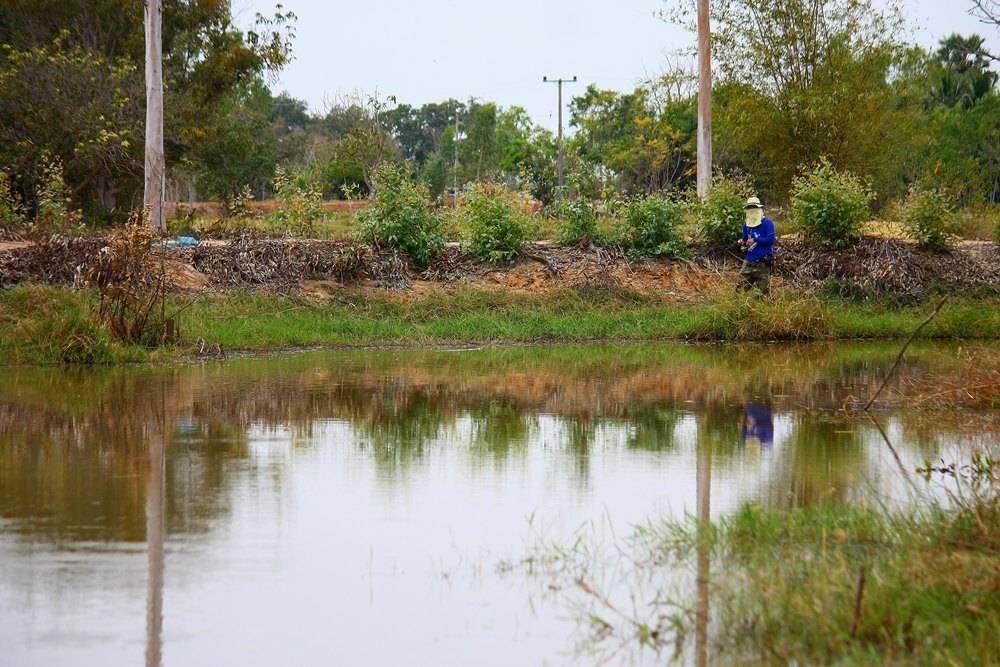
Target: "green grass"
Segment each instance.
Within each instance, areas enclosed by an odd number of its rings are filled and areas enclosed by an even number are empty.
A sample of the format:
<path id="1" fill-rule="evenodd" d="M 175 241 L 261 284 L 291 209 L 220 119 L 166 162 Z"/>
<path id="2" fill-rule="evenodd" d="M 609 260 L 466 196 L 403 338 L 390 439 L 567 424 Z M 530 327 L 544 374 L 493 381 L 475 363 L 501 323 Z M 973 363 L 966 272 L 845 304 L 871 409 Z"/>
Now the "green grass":
<path id="1" fill-rule="evenodd" d="M 725 654 L 755 656 L 761 663 L 842 664 L 996 664 L 1000 657 L 1000 579 L 997 568 L 1000 556 L 1000 500 L 995 492 L 976 493 L 948 506 L 940 504 L 902 512 L 885 512 L 871 507 L 825 506 L 779 511 L 749 505 L 707 530 L 686 526 L 687 544 L 707 539 L 716 561 L 713 608 L 719 615 L 717 643 Z M 672 541 L 684 526 L 669 531 Z"/>
<path id="2" fill-rule="evenodd" d="M 150 360 L 152 356 L 147 350 L 134 346 L 125 346 L 114 343 L 94 315 L 95 298 L 90 292 L 77 292 L 62 288 L 30 286 L 0 289 L 0 362 L 22 364 L 77 363 L 89 364 L 104 363 L 125 363 Z"/>
<path id="3" fill-rule="evenodd" d="M 274 350 L 314 346 L 421 345 L 467 343 L 489 344 L 607 340 L 795 341 L 906 337 L 933 308 L 931 301 L 903 307 L 886 303 L 867 304 L 786 292 L 769 301 L 750 296 L 720 296 L 699 304 L 679 304 L 668 299 L 619 289 L 602 290 L 568 289 L 536 294 L 479 291 L 461 286 L 423 296 L 347 288 L 326 299 L 304 299 L 296 296 L 237 293 L 206 295 L 177 317 L 183 344 L 155 351 L 118 345 L 109 340 L 93 314 L 95 298 L 91 292 L 32 286 L 0 289 L 0 360 L 5 363 L 107 363 L 180 357 L 191 352 L 190 346 L 229 349 Z M 954 299 L 920 335 L 924 338 L 959 339 L 1000 339 L 1000 313 L 995 300 Z M 187 302 L 188 298 L 172 297 L 168 314 Z"/>

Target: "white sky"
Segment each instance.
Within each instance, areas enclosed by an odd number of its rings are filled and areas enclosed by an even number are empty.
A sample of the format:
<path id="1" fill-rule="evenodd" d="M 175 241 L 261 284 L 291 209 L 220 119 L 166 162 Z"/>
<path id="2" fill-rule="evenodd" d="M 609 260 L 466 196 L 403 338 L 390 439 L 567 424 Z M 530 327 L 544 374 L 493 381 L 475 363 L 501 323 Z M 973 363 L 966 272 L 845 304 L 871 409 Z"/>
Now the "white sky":
<path id="1" fill-rule="evenodd" d="M 694 35 L 658 19 L 654 14 L 666 6 L 659 0 L 368 0 L 364 2 L 336 2 L 329 0 L 282 0 L 284 8 L 298 15 L 293 51 L 294 58 L 271 87 L 307 101 L 312 112 L 322 112 L 327 102 L 356 91 L 396 96 L 398 102 L 416 106 L 453 97 L 463 101 L 473 97 L 505 106 L 524 106 L 534 121 L 555 131 L 557 123 L 557 86 L 542 83 L 542 77 L 579 77 L 579 83 L 564 86 L 565 102 L 592 82 L 602 88 L 630 91 L 643 79 L 662 70 L 667 54 L 690 45 Z M 1000 51 L 1000 31 L 967 15 L 970 0 L 901 0 L 915 29 L 914 40 L 929 47 L 952 32 L 983 34 L 994 52 Z M 275 0 L 231 0 L 234 15 L 243 27 L 252 24 L 256 12 L 272 15 Z"/>

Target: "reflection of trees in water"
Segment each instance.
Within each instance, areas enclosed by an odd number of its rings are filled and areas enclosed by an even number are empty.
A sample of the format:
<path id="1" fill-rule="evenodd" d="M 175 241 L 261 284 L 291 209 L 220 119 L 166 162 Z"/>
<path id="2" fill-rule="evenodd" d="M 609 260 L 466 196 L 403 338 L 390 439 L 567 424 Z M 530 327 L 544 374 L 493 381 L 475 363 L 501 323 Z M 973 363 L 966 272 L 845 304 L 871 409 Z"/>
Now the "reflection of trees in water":
<path id="1" fill-rule="evenodd" d="M 394 473 L 412 463 L 423 459 L 431 445 L 439 440 L 444 427 L 454 420 L 442 410 L 433 408 L 430 398 L 426 396 L 412 395 L 394 410 L 372 414 L 368 419 L 355 422 L 355 442 L 360 449 L 371 454 L 375 462 L 385 472 Z"/>
<path id="2" fill-rule="evenodd" d="M 684 413 L 674 406 L 663 406 L 635 403 L 626 413 L 628 431 L 627 446 L 631 449 L 655 452 L 666 452 L 675 450 L 676 429 L 679 422 L 683 419 Z"/>
<path id="3" fill-rule="evenodd" d="M 578 475 L 587 478 L 594 443 L 609 435 L 620 436 L 629 449 L 672 452 L 679 421 L 693 414 L 700 442 L 722 459 L 739 453 L 743 401 L 754 395 L 771 395 L 776 412 L 790 412 L 799 406 L 838 409 L 846 395 L 865 395 L 865 385 L 880 378 L 897 348 L 840 346 L 761 348 L 658 346 L 600 346 L 545 349 L 523 348 L 450 354 L 438 351 L 344 352 L 168 368 L 70 369 L 5 369 L 0 377 L 0 515 L 58 536 L 142 540 L 149 429 L 165 429 L 168 530 L 206 530 L 214 518 L 227 513 L 233 470 L 253 471 L 248 435 L 252 429 L 289 428 L 296 442 L 312 441 L 317 420 L 341 420 L 351 425 L 359 447 L 389 474 L 423 459 L 434 444 L 454 442 L 499 463 L 524 454 L 543 413 L 552 417 L 559 445 L 576 461 Z M 788 479 L 779 488 L 790 489 L 803 504 L 828 492 L 844 494 L 861 460 L 861 441 L 820 420 L 799 416 L 788 446 L 792 462 Z M 905 432 L 908 440 L 931 453 L 947 438 L 940 429 L 921 425 Z M 919 355 L 898 376 L 929 367 Z M 897 428 L 905 428 L 913 417 L 896 420 Z"/>
<path id="4" fill-rule="evenodd" d="M 532 428 L 537 428 L 537 416 L 526 412 L 509 402 L 494 400 L 487 403 L 471 406 L 467 412 L 472 421 L 471 447 L 473 452 L 483 452 L 498 460 L 504 460 L 515 454 L 521 454 L 527 449 Z"/>
<path id="5" fill-rule="evenodd" d="M 14 520 L 12 529 L 53 539 L 142 541 L 146 539 L 146 505 L 149 463 L 148 442 L 167 433 L 166 479 L 168 489 L 166 519 L 169 530 L 191 531 L 226 512 L 229 487 L 227 465 L 235 457 L 248 456 L 246 431 L 234 425 L 198 423 L 199 438 L 197 447 L 190 444 L 190 434 L 178 433 L 176 416 L 165 417 L 180 391 L 172 373 L 146 372 L 122 373 L 120 368 L 114 372 L 94 370 L 94 386 L 87 385 L 75 371 L 67 374 L 68 391 L 58 391 L 45 373 L 38 384 L 21 385 L 13 389 L 29 389 L 25 403 L 13 402 L 8 394 L 0 397 L 0 516 Z M 47 403 L 39 392 L 54 390 Z"/>
<path id="6" fill-rule="evenodd" d="M 695 421 L 697 425 L 698 441 L 698 447 L 707 447 L 717 462 L 723 462 L 742 453 L 742 441 L 741 422 L 744 412 L 743 403 L 733 405 L 714 405 L 706 407 L 695 414 Z"/>
<path id="7" fill-rule="evenodd" d="M 783 442 L 788 462 L 780 474 L 787 477 L 771 487 L 786 493 L 786 498 L 774 499 L 784 506 L 806 507 L 821 502 L 845 502 L 852 499 L 850 494 L 857 491 L 859 481 L 866 478 L 867 459 L 864 434 L 866 429 L 861 423 L 841 415 L 816 415 L 804 413 L 794 417 L 791 432 Z"/>

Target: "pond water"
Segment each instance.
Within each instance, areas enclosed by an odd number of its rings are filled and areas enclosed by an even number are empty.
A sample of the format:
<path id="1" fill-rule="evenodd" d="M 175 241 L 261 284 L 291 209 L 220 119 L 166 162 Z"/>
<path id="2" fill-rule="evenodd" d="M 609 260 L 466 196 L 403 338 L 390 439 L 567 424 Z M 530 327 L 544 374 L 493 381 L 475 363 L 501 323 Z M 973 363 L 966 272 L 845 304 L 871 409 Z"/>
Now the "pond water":
<path id="1" fill-rule="evenodd" d="M 995 437 L 987 424 L 997 416 L 965 413 L 954 418 L 912 410 L 892 398 L 900 387 L 953 366 L 956 348 L 915 345 L 893 379 L 878 424 L 846 415 L 844 401 L 870 396 L 899 348 L 881 345 L 702 347 L 675 345 L 609 345 L 471 350 L 381 350 L 322 352 L 158 368 L 0 370 L 0 665 L 65 665 L 536 665 L 591 664 L 573 651 L 574 619 L 523 580 L 497 572 L 498 563 L 523 554 L 533 536 L 568 538 L 584 525 L 615 534 L 655 517 L 720 516 L 749 501 L 780 507 L 820 502 L 905 502 L 915 469 L 928 459 L 948 458 Z"/>

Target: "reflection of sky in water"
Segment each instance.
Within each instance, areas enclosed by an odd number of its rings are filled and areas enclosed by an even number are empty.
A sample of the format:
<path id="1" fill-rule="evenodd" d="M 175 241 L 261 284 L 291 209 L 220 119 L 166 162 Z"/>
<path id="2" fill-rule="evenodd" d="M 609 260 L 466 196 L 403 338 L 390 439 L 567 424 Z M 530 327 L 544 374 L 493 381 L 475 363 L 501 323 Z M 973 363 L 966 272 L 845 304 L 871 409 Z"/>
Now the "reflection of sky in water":
<path id="1" fill-rule="evenodd" d="M 859 396 L 887 363 L 888 353 L 860 351 L 850 363 L 818 353 L 799 376 L 784 377 L 794 365 L 781 350 L 772 365 L 731 368 L 726 351 L 658 348 L 650 361 L 637 354 L 625 367 L 609 354 L 606 368 L 574 366 L 582 348 L 503 353 L 465 353 L 446 360 L 427 352 L 316 355 L 156 372 L 115 373 L 73 386 L 81 404 L 62 408 L 57 374 L 19 377 L 15 397 L 0 392 L 8 417 L 0 423 L 0 636 L 5 665 L 136 665 L 146 648 L 148 562 L 143 528 L 150 460 L 143 443 L 159 422 L 167 424 L 164 511 L 166 526 L 162 650 L 165 665 L 361 664 L 563 664 L 570 631 L 560 610 L 530 598 L 523 582 L 494 575 L 497 560 L 523 555 L 530 535 L 569 540 L 581 528 L 617 537 L 650 519 L 698 512 L 698 466 L 710 465 L 711 515 L 718 518 L 750 500 L 781 507 L 819 502 L 906 501 L 908 490 L 896 460 L 872 423 L 847 419 L 835 407 L 849 391 Z M 928 458 L 953 456 L 991 438 L 986 432 L 921 422 L 897 411 L 878 418 L 910 471 Z M 773 440 L 745 436 L 746 403 L 761 398 L 761 386 L 771 392 Z M 502 361 L 505 380 L 494 385 L 488 369 Z M 31 396 L 31 388 L 46 382 L 45 396 Z M 932 362 L 923 361 L 908 372 L 922 373 Z"/>

